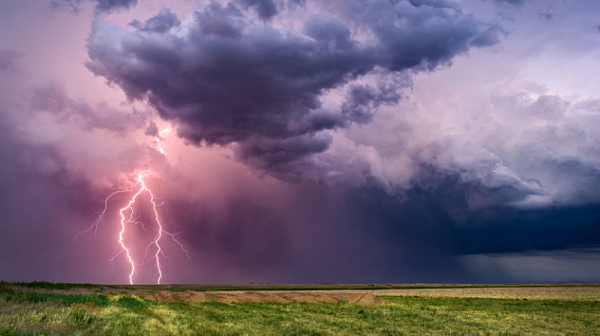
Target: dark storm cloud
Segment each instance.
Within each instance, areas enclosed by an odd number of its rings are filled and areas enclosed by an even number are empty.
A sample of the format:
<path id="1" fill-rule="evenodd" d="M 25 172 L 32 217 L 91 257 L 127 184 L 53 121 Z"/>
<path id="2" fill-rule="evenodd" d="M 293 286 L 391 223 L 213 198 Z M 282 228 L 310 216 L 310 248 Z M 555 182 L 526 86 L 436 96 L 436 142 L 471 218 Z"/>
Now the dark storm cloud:
<path id="1" fill-rule="evenodd" d="M 389 258 L 385 263 L 393 263 L 393 259 L 402 260 L 408 272 L 396 276 L 406 277 L 413 281 L 434 281 L 435 277 L 440 277 L 447 281 L 475 280 L 472 276 L 466 274 L 460 265 L 454 264 L 453 258 L 474 254 L 507 253 L 525 253 L 533 251 L 565 251 L 569 249 L 600 246 L 600 207 L 596 204 L 555 208 L 521 209 L 504 206 L 495 206 L 472 210 L 468 204 L 474 187 L 466 185 L 455 176 L 435 177 L 437 187 L 429 189 L 417 186 L 397 199 L 375 188 L 345 191 L 346 212 L 357 221 L 352 224 L 354 230 L 363 230 L 365 235 L 373 235 L 381 248 L 386 250 Z M 510 279 L 511 273 L 504 273 L 503 279 Z M 509 198 L 522 197 L 508 194 Z M 428 271 L 435 275 L 429 279 Z"/>
<path id="2" fill-rule="evenodd" d="M 487 26 L 442 1 L 400 1 L 395 4 L 388 1 L 353 2 L 348 5 L 352 18 L 372 33 L 375 39 L 365 44 L 352 35 L 347 24 L 331 16 L 321 14 L 308 17 L 303 23 L 303 32 L 278 29 L 268 24 L 256 22 L 239 7 L 231 3 L 224 5 L 213 3 L 195 12 L 192 21 L 185 30 L 172 30 L 179 21 L 167 10 L 143 23 L 135 23 L 136 31 L 126 31 L 101 21 L 96 21 L 88 43 L 90 61 L 86 66 L 93 72 L 120 86 L 130 99 L 147 100 L 155 106 L 163 118 L 179 123 L 179 135 L 194 144 L 238 144 L 239 159 L 254 161 L 256 166 L 275 168 L 278 162 L 285 163 L 327 150 L 328 142 L 319 132 L 369 122 L 374 111 L 382 104 L 393 104 L 399 100 L 399 92 L 407 82 L 394 86 L 370 86 L 351 82 L 375 71 L 390 76 L 409 70 L 432 70 L 471 48 L 495 43 L 501 31 L 496 27 Z M 270 1 L 251 1 L 244 4 L 258 8 L 261 19 L 268 19 L 273 12 Z M 331 102 L 325 95 L 338 90 L 346 99 L 340 104 Z"/>
<path id="3" fill-rule="evenodd" d="M 101 12 L 110 12 L 114 10 L 121 9 L 128 9 L 137 5 L 138 0 L 93 0 L 96 4 L 96 9 Z"/>
<path id="4" fill-rule="evenodd" d="M 260 18 L 264 20 L 268 20 L 272 18 L 277 12 L 277 7 L 275 3 L 271 0 L 240 0 L 240 3 L 244 6 L 248 8 L 255 8 L 256 11 Z"/>
<path id="5" fill-rule="evenodd" d="M 271 167 L 276 167 L 289 162 L 296 162 L 304 156 L 314 153 L 318 153 L 327 149 L 328 145 L 331 140 L 329 136 L 324 135 L 310 136 L 301 135 L 296 137 L 290 137 L 280 140 L 274 140 L 267 138 L 262 138 L 250 139 L 240 144 L 238 149 L 240 159 L 246 162 L 250 162 L 257 159 L 260 161 L 256 164 L 264 164 L 263 169 L 267 170 Z"/>
<path id="6" fill-rule="evenodd" d="M 82 4 L 86 1 L 92 1 L 95 5 L 95 10 L 99 13 L 109 13 L 118 10 L 124 9 L 128 9 L 136 6 L 139 0 L 50 0 L 49 7 L 53 9 L 58 9 L 65 8 L 69 10 L 74 13 L 78 13 L 81 9 Z"/>
<path id="7" fill-rule="evenodd" d="M 141 31 L 150 32 L 164 33 L 174 27 L 179 25 L 180 21 L 176 15 L 172 13 L 169 9 L 162 9 L 159 14 L 144 22 L 143 24 L 137 20 L 131 21 L 130 26 L 134 27 Z"/>
<path id="8" fill-rule="evenodd" d="M 350 85 L 348 89 L 346 99 L 341 107 L 342 114 L 347 115 L 356 123 L 367 123 L 371 121 L 374 113 L 381 104 L 390 104 L 397 103 L 401 97 L 401 93 L 397 88 L 402 86 L 383 88 L 377 88 L 366 85 Z"/>
<path id="9" fill-rule="evenodd" d="M 9 71 L 15 71 L 17 68 L 15 64 L 15 62 L 22 54 L 14 50 L 12 50 L 0 49 L 0 72 Z"/>
<path id="10" fill-rule="evenodd" d="M 506 204 L 515 203 L 523 200 L 529 196 L 538 194 L 540 190 L 535 183 L 525 183 L 517 179 L 508 179 L 502 176 L 495 175 L 490 172 L 488 176 L 480 177 L 471 176 L 489 170 L 480 166 L 494 164 L 483 160 L 474 166 L 479 166 L 480 170 L 476 170 L 470 167 L 468 172 L 461 168 L 453 169 L 438 168 L 425 163 L 420 167 L 418 176 L 413 179 L 411 192 L 421 195 L 425 195 L 429 200 L 447 213 L 456 222 L 466 222 L 471 212 L 499 204 Z"/>
<path id="11" fill-rule="evenodd" d="M 424 68 L 432 70 L 441 64 L 446 64 L 456 55 L 465 52 L 472 47 L 479 47 L 497 43 L 501 32 L 499 27 L 487 26 L 451 7 L 439 1 L 432 4 L 425 2 L 415 5 L 402 1 L 393 6 L 386 2 L 376 2 L 371 6 L 363 8 L 359 18 L 375 35 L 381 44 L 377 50 L 378 56 L 377 63 L 392 71 L 399 71 L 409 68 Z"/>
<path id="12" fill-rule="evenodd" d="M 457 253 L 464 254 L 523 252 L 535 250 L 562 250 L 580 247 L 600 247 L 600 228 L 598 224 L 600 220 L 600 207 L 597 203 L 578 206 L 556 208 L 521 210 L 506 208 L 492 208 L 472 215 L 469 225 L 457 230 L 455 237 L 457 245 Z M 486 223 L 483 226 L 477 223 Z"/>
<path id="13" fill-rule="evenodd" d="M 237 0 L 237 3 L 242 7 L 246 9 L 250 8 L 254 9 L 254 10 L 260 19 L 268 21 L 276 15 L 277 15 L 279 11 L 287 6 L 289 8 L 295 8 L 298 6 L 305 6 L 306 0 L 241 0 Z"/>

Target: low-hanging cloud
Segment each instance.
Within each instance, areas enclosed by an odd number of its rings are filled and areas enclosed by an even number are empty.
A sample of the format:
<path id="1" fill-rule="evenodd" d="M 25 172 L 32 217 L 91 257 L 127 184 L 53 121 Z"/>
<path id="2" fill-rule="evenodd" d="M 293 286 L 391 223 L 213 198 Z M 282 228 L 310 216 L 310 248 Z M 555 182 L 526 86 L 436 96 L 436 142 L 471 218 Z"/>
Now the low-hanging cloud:
<path id="1" fill-rule="evenodd" d="M 378 107 L 397 103 L 401 96 L 400 92 L 411 84 L 409 71 L 433 70 L 474 47 L 482 47 L 496 43 L 502 32 L 500 28 L 482 23 L 443 1 L 383 1 L 353 1 L 340 3 L 346 10 L 347 23 L 333 13 L 316 14 L 303 19 L 301 30 L 277 27 L 265 20 L 288 12 L 268 10 L 269 1 L 244 1 L 241 5 L 212 3 L 196 11 L 183 23 L 167 10 L 143 23 L 133 22 L 133 30 L 123 29 L 101 20 L 95 21 L 88 45 L 90 60 L 86 65 L 92 72 L 119 86 L 131 100 L 146 100 L 158 110 L 160 116 L 177 124 L 179 135 L 192 144 L 225 145 L 235 144 L 235 153 L 239 160 L 285 178 L 287 169 L 307 161 L 312 155 L 326 151 L 333 140 L 328 131 L 370 122 Z M 246 12 L 245 8 L 257 8 L 259 16 L 258 20 Z M 390 82 L 390 77 L 403 79 Z M 358 24 L 361 33 L 354 33 Z"/>

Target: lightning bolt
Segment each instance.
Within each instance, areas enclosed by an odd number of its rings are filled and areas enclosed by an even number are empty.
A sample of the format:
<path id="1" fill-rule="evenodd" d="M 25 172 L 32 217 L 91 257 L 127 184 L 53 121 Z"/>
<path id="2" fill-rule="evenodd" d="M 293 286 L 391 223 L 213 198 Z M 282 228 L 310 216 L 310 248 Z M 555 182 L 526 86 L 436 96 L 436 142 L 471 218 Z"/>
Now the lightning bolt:
<path id="1" fill-rule="evenodd" d="M 104 203 L 104 207 L 95 221 L 89 228 L 77 234 L 75 238 L 84 233 L 92 231 L 95 238 L 99 226 L 106 216 L 109 209 L 109 201 L 118 194 L 133 193 L 124 207 L 119 210 L 120 218 L 120 228 L 117 239 L 117 243 L 115 251 L 109 260 L 113 261 L 123 253 L 130 268 L 128 278 L 130 284 L 134 284 L 134 280 L 136 273 L 136 266 L 142 265 L 154 260 L 154 267 L 157 271 L 157 284 L 160 284 L 163 277 L 162 259 L 168 259 L 164 252 L 163 246 L 164 240 L 170 238 L 173 242 L 177 244 L 190 260 L 189 254 L 185 247 L 176 237 L 176 236 L 184 232 L 171 233 L 166 230 L 157 208 L 165 203 L 156 203 L 157 198 L 146 183 L 145 178 L 153 172 L 150 170 L 143 170 L 137 174 L 136 182 L 128 189 L 115 191 L 105 198 Z M 136 262 L 132 254 L 134 247 L 128 246 L 125 241 L 124 236 L 128 229 L 132 224 L 141 226 L 145 232 L 147 227 L 136 216 L 134 209 L 138 202 L 142 202 L 138 198 L 145 193 L 149 195 L 153 218 L 153 223 L 155 223 L 157 228 L 157 233 L 146 247 L 145 253 L 141 263 Z M 162 147 L 160 142 L 164 140 L 163 136 L 171 131 L 169 127 L 159 132 L 156 142 L 156 146 L 160 153 L 164 154 L 164 149 L 172 144 L 173 140 Z M 156 249 L 154 253 L 148 253 L 152 248 Z"/>
<path id="2" fill-rule="evenodd" d="M 173 234 L 165 230 L 158 209 L 159 205 L 156 201 L 156 197 L 145 181 L 145 177 L 152 172 L 149 170 L 145 170 L 138 173 L 136 182 L 130 189 L 114 191 L 104 200 L 104 209 L 94 223 L 86 230 L 79 233 L 88 232 L 92 230 L 97 231 L 99 225 L 105 217 L 108 210 L 109 200 L 117 194 L 135 192 L 128 201 L 127 205 L 119 210 L 120 216 L 120 229 L 117 241 L 118 241 L 117 250 L 109 260 L 113 261 L 122 254 L 125 254 L 127 262 L 130 266 L 130 270 L 128 278 L 130 284 L 134 284 L 134 279 L 136 272 L 136 266 L 140 264 L 135 262 L 132 253 L 133 248 L 129 246 L 125 243 L 124 236 L 128 227 L 132 224 L 139 224 L 145 229 L 144 224 L 137 220 L 134 216 L 134 207 L 138 201 L 139 196 L 144 193 L 148 193 L 150 197 L 150 202 L 154 219 L 158 229 L 156 235 L 151 241 L 146 248 L 146 253 L 141 264 L 146 264 L 149 260 L 154 260 L 156 271 L 157 269 L 157 284 L 160 284 L 163 277 L 163 270 L 161 262 L 161 257 L 167 259 L 164 253 L 162 242 L 166 236 L 168 237 L 179 246 L 189 259 L 189 254 L 182 243 L 175 237 L 183 232 Z M 156 251 L 150 259 L 147 259 L 148 253 L 151 246 L 155 247 Z"/>

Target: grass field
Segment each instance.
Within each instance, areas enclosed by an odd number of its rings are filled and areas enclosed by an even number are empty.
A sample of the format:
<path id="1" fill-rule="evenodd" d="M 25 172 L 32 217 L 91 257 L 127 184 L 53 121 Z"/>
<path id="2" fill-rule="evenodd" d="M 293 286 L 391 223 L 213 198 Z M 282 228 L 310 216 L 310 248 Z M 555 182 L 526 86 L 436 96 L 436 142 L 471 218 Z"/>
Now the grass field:
<path id="1" fill-rule="evenodd" d="M 600 284 L 579 285 L 427 285 L 421 284 L 405 285 L 334 285 L 292 286 L 286 285 L 222 286 L 107 286 L 80 284 L 76 285 L 44 283 L 5 283 L 0 283 L 0 336 L 7 335 L 600 335 Z M 177 294 L 189 290 L 212 293 L 254 291 L 332 291 L 362 293 L 373 293 L 388 301 L 384 304 L 360 305 L 343 302 L 305 303 L 300 302 L 284 303 L 157 302 L 146 300 L 148 294 L 166 289 Z"/>

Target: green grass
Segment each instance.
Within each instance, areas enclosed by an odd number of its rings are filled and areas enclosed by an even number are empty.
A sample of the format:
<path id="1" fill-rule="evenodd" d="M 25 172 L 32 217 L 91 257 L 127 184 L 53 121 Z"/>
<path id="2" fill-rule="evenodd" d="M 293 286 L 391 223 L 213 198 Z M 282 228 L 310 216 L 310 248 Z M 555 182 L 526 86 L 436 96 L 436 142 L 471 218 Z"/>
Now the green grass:
<path id="1" fill-rule="evenodd" d="M 89 289 L 99 287 L 98 285 L 88 284 L 85 283 L 81 284 L 57 283 L 42 281 L 26 282 L 22 282 L 10 283 L 2 281 L 0 283 L 0 287 L 14 286 L 19 287 L 30 289 L 35 289 L 58 290 L 63 290 L 79 288 L 84 288 Z"/>
<path id="2" fill-rule="evenodd" d="M 550 300 L 533 300 L 474 298 L 437 298 L 397 296 L 384 297 L 390 303 L 374 306 L 362 306 L 345 303 L 244 303 L 226 304 L 213 302 L 203 303 L 157 303 L 143 300 L 144 293 L 97 294 L 81 295 L 77 294 L 24 292 L 7 286 L 4 291 L 0 285 L 0 336 L 11 335 L 600 335 L 600 300 L 587 300 L 556 299 Z"/>

